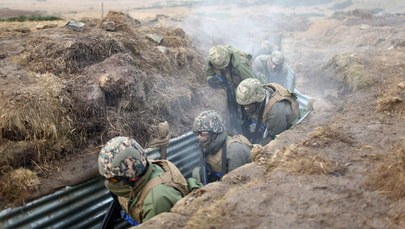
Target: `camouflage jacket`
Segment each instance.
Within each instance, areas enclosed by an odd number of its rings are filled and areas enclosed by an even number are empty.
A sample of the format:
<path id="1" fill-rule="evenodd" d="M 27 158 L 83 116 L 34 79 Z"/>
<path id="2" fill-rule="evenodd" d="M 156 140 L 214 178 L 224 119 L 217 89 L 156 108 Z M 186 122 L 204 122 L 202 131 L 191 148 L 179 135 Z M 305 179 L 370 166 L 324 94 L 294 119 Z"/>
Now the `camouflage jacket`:
<path id="1" fill-rule="evenodd" d="M 168 212 L 173 207 L 176 202 L 182 198 L 182 193 L 178 191 L 174 188 L 163 184 L 160 184 L 153 187 L 148 193 L 145 198 L 143 206 L 141 212 L 142 221 L 138 223 L 144 222 L 159 214 L 164 212 Z M 148 182 L 154 178 L 164 173 L 164 170 L 160 166 L 153 164 L 153 171 L 149 177 Z M 131 215 L 133 209 L 129 209 L 128 213 L 134 220 L 138 217 Z M 129 204 L 128 202 L 122 201 L 123 199 L 121 197 L 120 202 L 121 206 Z M 136 194 L 134 201 L 136 202 L 142 190 Z"/>
<path id="2" fill-rule="evenodd" d="M 291 92 L 293 92 L 295 87 L 295 74 L 288 64 L 284 62 L 283 66 L 282 67 L 279 71 L 273 71 L 267 64 L 268 59 L 272 57 L 269 55 L 258 55 L 253 62 L 252 66 L 253 70 L 256 75 L 267 83 L 277 83 L 281 85 Z"/>
<path id="3" fill-rule="evenodd" d="M 224 46 L 230 51 L 231 55 L 230 62 L 224 72 L 228 81 L 233 83 L 235 88 L 242 80 L 249 78 L 256 78 L 252 68 L 251 61 L 251 55 L 244 53 L 238 49 L 229 45 Z M 222 73 L 214 67 L 209 61 L 206 72 L 207 76 L 207 80 L 214 75 L 219 75 Z M 231 75 L 230 72 L 228 72 L 231 71 Z"/>

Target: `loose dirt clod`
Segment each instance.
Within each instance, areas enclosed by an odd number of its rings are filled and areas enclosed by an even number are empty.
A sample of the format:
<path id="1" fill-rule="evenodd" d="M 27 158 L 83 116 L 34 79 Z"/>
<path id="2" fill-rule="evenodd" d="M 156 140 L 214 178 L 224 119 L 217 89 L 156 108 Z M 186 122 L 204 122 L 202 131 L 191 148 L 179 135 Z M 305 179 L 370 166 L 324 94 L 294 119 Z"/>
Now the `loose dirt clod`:
<path id="1" fill-rule="evenodd" d="M 39 179 L 36 173 L 28 169 L 20 168 L 4 174 L 0 180 L 1 190 L 1 194 L 9 201 L 17 205 L 24 203 L 27 197 L 29 197 L 32 191 L 34 191 L 39 187 L 40 183 Z"/>
<path id="2" fill-rule="evenodd" d="M 370 187 L 395 200 L 398 200 L 405 197 L 405 146 L 403 145 L 395 148 L 391 151 L 387 152 L 383 155 L 379 155 L 380 160 L 376 161 L 374 168 L 366 184 Z"/>

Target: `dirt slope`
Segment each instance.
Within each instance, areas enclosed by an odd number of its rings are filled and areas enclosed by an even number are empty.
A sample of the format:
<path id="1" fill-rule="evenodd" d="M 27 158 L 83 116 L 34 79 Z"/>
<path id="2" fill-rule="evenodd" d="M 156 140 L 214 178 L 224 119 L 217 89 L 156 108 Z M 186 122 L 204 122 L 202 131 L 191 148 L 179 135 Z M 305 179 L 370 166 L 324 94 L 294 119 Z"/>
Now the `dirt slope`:
<path id="1" fill-rule="evenodd" d="M 190 39 L 181 28 L 166 26 L 154 25 L 154 21 L 141 22 L 121 12 L 111 11 L 103 20 L 91 19 L 84 19 L 79 23 L 86 23 L 84 28 L 64 26 L 37 30 L 17 30 L 4 27 L 0 34 L 0 87 L 2 92 L 0 96 L 0 171 L 3 203 L 21 204 L 27 200 L 53 191 L 57 188 L 78 183 L 97 174 L 97 155 L 101 145 L 116 135 L 132 136 L 145 146 L 157 133 L 157 124 L 165 119 L 171 124 L 171 137 L 188 132 L 195 116 L 204 109 L 210 108 L 210 104 L 204 104 L 201 98 L 212 94 L 213 90 L 206 86 L 202 87 L 205 62 L 200 52 L 193 47 Z M 14 182 L 19 168 L 29 169 L 39 176 L 32 182 L 25 184 L 24 174 L 31 178 L 31 172 L 20 173 L 21 182 Z M 8 191 L 16 188 L 14 184 L 22 186 L 23 194 L 12 194 Z M 106 23 L 110 25 L 107 30 Z"/>

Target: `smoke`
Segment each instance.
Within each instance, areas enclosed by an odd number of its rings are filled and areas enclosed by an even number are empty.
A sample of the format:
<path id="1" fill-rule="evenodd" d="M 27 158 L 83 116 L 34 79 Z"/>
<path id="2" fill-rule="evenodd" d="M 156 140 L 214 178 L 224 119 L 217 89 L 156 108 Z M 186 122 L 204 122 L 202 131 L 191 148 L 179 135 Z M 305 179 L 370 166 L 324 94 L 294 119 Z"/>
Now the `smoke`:
<path id="1" fill-rule="evenodd" d="M 238 48 L 248 53 L 253 54 L 259 49 L 259 43 L 263 40 L 271 39 L 281 35 L 278 28 L 278 23 L 271 23 L 271 21 L 278 20 L 279 15 L 271 15 L 255 16 L 253 17 L 249 15 L 237 6 L 219 6 L 204 13 L 199 9 L 196 7 L 193 13 L 183 20 L 182 28 L 192 37 L 196 47 L 204 52 L 208 52 L 209 48 L 215 45 L 221 45 L 228 44 Z"/>

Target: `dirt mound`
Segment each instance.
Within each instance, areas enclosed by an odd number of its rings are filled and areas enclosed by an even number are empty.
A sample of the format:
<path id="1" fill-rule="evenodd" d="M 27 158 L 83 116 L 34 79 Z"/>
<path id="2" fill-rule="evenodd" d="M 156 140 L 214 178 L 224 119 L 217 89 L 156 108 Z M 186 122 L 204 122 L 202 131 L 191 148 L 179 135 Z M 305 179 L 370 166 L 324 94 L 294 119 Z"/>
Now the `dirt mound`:
<path id="1" fill-rule="evenodd" d="M 157 124 L 166 119 L 171 125 L 172 137 L 188 131 L 197 112 L 194 108 L 201 100 L 201 87 L 199 83 L 204 82 L 204 59 L 192 45 L 191 41 L 181 29 L 173 27 L 160 27 L 143 26 L 139 21 L 119 12 L 111 12 L 95 26 L 92 20 L 85 20 L 91 24 L 78 31 L 63 27 L 32 32 L 24 36 L 14 33 L 2 34 L 0 49 L 4 54 L 0 60 L 1 67 L 0 80 L 2 91 L 0 98 L 0 129 L 1 155 L 0 166 L 3 173 L 22 166 L 36 168 L 40 177 L 47 177 L 46 172 L 36 165 L 58 158 L 62 159 L 80 152 L 88 148 L 93 150 L 93 154 L 97 154 L 98 147 L 114 136 L 121 135 L 134 137 L 143 145 L 150 141 L 156 133 Z M 116 26 L 116 31 L 106 31 L 102 25 L 105 21 L 114 22 Z M 160 37 L 160 40 L 154 40 L 150 37 Z M 9 42 L 11 37 L 15 42 Z"/>

